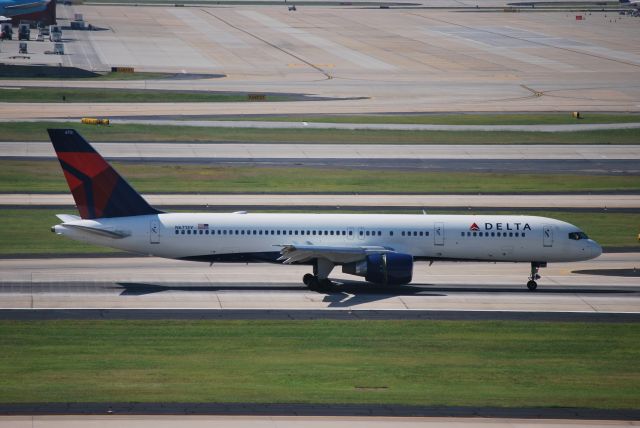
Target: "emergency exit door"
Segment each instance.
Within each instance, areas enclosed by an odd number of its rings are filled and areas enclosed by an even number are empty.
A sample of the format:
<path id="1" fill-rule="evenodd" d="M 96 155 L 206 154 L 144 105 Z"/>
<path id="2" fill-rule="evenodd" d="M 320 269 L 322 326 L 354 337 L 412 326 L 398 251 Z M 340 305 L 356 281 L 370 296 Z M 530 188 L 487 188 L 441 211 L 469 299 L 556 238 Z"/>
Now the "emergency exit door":
<path id="1" fill-rule="evenodd" d="M 438 246 L 443 246 L 444 244 L 444 223 L 440 222 L 434 224 L 434 244 Z"/>
<path id="2" fill-rule="evenodd" d="M 150 243 L 153 244 L 158 244 L 160 241 L 160 228 L 159 221 L 157 220 L 151 220 L 150 225 Z"/>

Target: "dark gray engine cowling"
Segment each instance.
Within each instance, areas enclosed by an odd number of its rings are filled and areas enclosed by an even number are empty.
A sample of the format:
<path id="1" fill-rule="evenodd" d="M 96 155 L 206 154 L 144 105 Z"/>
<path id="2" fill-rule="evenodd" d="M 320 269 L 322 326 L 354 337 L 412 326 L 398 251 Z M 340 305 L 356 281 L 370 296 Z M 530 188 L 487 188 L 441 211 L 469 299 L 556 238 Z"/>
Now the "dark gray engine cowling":
<path id="1" fill-rule="evenodd" d="M 411 283 L 412 278 L 413 262 L 413 258 L 410 254 L 395 253 L 371 254 L 364 260 L 343 265 L 342 270 L 345 273 L 365 277 L 366 280 L 373 283 L 387 285 L 399 285 Z"/>

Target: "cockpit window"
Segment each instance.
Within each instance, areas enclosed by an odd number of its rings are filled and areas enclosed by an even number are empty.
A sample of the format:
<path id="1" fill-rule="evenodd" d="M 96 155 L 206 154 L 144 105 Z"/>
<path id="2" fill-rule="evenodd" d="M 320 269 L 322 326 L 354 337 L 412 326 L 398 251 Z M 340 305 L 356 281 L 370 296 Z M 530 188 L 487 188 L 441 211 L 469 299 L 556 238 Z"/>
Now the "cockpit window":
<path id="1" fill-rule="evenodd" d="M 568 234 L 569 239 L 574 240 L 576 240 L 589 239 L 587 235 L 583 232 L 579 231 L 581 232 L 572 232 Z"/>

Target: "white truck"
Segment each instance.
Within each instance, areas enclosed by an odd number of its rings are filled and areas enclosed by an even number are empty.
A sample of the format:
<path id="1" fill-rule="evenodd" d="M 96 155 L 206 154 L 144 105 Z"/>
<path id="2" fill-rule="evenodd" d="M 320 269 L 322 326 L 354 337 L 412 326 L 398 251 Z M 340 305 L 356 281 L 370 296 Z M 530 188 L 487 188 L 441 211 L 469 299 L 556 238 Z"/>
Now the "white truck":
<path id="1" fill-rule="evenodd" d="M 49 37 L 50 41 L 55 42 L 61 42 L 62 40 L 62 30 L 60 26 L 56 25 L 50 25 L 49 28 L 49 33 L 50 33 Z"/>

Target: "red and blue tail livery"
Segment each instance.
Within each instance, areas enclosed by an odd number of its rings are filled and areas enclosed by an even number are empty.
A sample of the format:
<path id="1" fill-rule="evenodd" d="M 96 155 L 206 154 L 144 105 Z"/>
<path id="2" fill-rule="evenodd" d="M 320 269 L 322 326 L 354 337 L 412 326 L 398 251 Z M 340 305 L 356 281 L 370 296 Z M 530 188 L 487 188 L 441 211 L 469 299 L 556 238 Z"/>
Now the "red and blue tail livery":
<path id="1" fill-rule="evenodd" d="M 48 129 L 49 135 L 82 219 L 88 219 L 122 217 L 153 214 L 158 214 L 159 211 L 150 206 L 104 159 L 79 133 L 72 129 Z"/>

